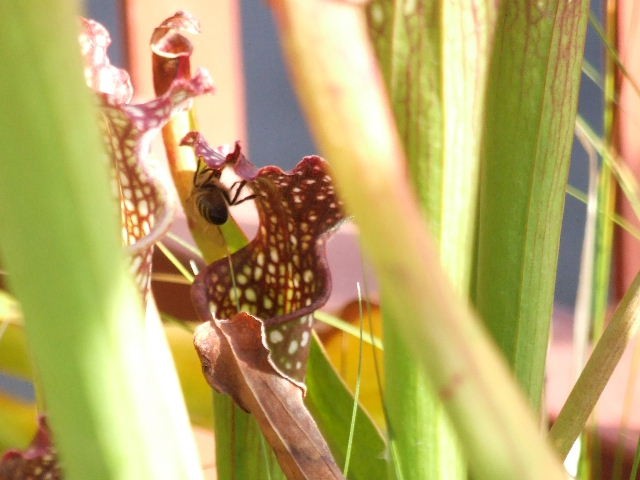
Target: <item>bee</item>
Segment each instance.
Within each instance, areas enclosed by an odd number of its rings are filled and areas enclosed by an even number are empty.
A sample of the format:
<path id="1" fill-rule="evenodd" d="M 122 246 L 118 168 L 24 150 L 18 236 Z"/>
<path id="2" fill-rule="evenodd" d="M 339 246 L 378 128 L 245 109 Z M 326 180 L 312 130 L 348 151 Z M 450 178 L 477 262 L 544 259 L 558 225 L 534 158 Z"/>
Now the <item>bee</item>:
<path id="1" fill-rule="evenodd" d="M 194 174 L 192 194 L 197 208 L 201 216 L 208 222 L 215 225 L 223 225 L 228 220 L 229 212 L 229 206 L 234 206 L 256 197 L 256 195 L 249 195 L 243 198 L 239 198 L 240 194 L 246 183 L 245 179 L 231 184 L 231 187 L 226 187 L 220 180 L 221 174 L 221 170 L 214 170 L 207 166 L 203 162 L 199 162 L 198 168 Z M 232 191 L 235 187 L 235 193 Z"/>

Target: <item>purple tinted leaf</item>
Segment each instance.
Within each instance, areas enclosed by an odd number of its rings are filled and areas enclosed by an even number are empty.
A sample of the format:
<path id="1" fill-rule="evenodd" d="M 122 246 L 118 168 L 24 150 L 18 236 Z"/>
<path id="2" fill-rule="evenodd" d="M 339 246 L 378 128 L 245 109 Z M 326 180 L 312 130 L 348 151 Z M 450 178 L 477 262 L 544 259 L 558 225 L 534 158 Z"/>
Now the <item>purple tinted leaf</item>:
<path id="1" fill-rule="evenodd" d="M 239 311 L 251 313 L 263 321 L 265 341 L 270 350 L 270 360 L 277 370 L 303 388 L 314 312 L 327 301 L 330 291 L 330 274 L 325 255 L 325 244 L 327 237 L 344 218 L 341 204 L 336 195 L 326 162 L 318 156 L 305 157 L 290 173 L 273 166 L 257 169 L 241 153 L 237 145 L 234 152 L 224 157 L 206 145 L 202 138 L 191 133 L 184 141 L 193 147 L 197 155 L 215 170 L 230 164 L 254 195 L 259 218 L 258 233 L 248 245 L 225 259 L 213 263 L 199 274 L 192 289 L 193 301 L 202 319 L 229 319 Z"/>
<path id="2" fill-rule="evenodd" d="M 169 89 L 172 82 L 177 79 L 188 79 L 190 75 L 190 58 L 193 51 L 192 42 L 181 32 L 197 34 L 201 31 L 198 20 L 187 12 L 179 11 L 172 16 L 164 20 L 153 32 L 150 43 L 152 54 L 152 65 L 155 94 L 161 95 Z"/>
<path id="3" fill-rule="evenodd" d="M 85 60 L 85 78 L 89 87 L 96 91 L 110 95 L 117 104 L 124 104 L 129 102 L 133 94 L 133 90 L 129 74 L 124 70 L 111 65 L 107 52 L 111 39 L 109 34 L 105 27 L 93 20 L 82 18 L 82 30 L 79 36 L 79 40 L 82 54 Z"/>
<path id="4" fill-rule="evenodd" d="M 83 20 L 84 31 L 80 36 L 81 47 L 86 61 L 86 75 L 88 83 L 99 95 L 102 123 L 106 147 L 113 166 L 114 190 L 120 202 L 123 240 L 132 253 L 132 269 L 142 293 L 146 297 L 149 291 L 153 244 L 169 229 L 175 205 L 149 163 L 148 152 L 150 142 L 157 132 L 170 118 L 173 113 L 188 107 L 192 98 L 212 91 L 212 82 L 207 73 L 199 70 L 192 78 L 179 79 L 171 83 L 166 92 L 154 100 L 136 105 L 127 103 L 132 95 L 129 74 L 112 66 L 106 52 L 110 40 L 106 29 L 93 20 Z"/>

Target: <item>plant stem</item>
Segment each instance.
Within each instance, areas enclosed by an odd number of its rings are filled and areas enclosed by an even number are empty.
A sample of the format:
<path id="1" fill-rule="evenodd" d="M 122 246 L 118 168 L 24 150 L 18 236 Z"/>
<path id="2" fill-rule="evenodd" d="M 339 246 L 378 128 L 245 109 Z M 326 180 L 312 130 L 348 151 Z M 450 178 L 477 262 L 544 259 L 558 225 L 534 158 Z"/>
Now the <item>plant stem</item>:
<path id="1" fill-rule="evenodd" d="M 552 317 L 555 279 L 565 194 L 578 100 L 578 94 L 589 2 L 552 1 L 544 4 L 525 2 L 503 2 L 499 9 L 487 89 L 486 110 L 484 119 L 482 171 L 479 201 L 478 252 L 475 302 L 492 335 L 507 358 L 535 410 L 540 411 L 550 322 Z"/>
<path id="2" fill-rule="evenodd" d="M 394 126 L 392 110 L 384 95 L 383 81 L 370 46 L 364 15 L 355 2 L 327 2 L 323 0 L 281 0 L 271 2 L 277 18 L 284 50 L 302 103 L 320 147 L 331 163 L 338 187 L 350 213 L 354 215 L 361 230 L 363 246 L 374 264 L 389 310 L 396 321 L 395 330 L 413 356 L 416 365 L 424 371 L 441 399 L 458 434 L 476 478 L 564 478 L 564 472 L 553 452 L 541 437 L 530 410 L 512 380 L 504 363 L 464 301 L 455 294 L 439 262 L 438 254 L 408 184 L 404 154 Z"/>
<path id="3" fill-rule="evenodd" d="M 437 240 L 441 262 L 458 293 L 469 298 L 475 257 L 474 244 L 481 126 L 489 48 L 492 36 L 494 8 L 480 2 L 451 2 L 435 0 L 420 0 L 416 2 L 374 2 L 368 8 L 369 26 L 393 106 L 396 121 L 406 154 L 412 182 L 431 232 Z M 408 452 L 412 457 L 403 459 L 405 479 L 416 475 L 431 478 L 466 478 L 466 469 L 459 453 L 459 447 L 435 392 L 422 380 L 422 373 L 415 366 L 402 341 L 396 341 L 389 312 L 385 311 L 387 331 L 386 346 L 391 349 L 385 357 L 387 371 L 392 378 L 404 378 L 413 388 L 389 388 L 386 401 L 393 425 L 393 441 L 410 445 L 418 438 L 427 446 L 418 449 L 398 448 L 398 453 Z M 415 392 L 409 400 L 407 392 Z"/>
<path id="4" fill-rule="evenodd" d="M 84 82 L 78 42 L 77 3 L 62 0 L 33 3 L 3 2 L 0 8 L 0 57 L 7 70 L 0 80 L 0 93 L 5 101 L 0 118 L 0 139 L 5 157 L 0 163 L 0 246 L 12 289 L 24 309 L 25 325 L 35 365 L 41 379 L 48 414 L 66 478 L 199 479 L 202 475 L 189 424 L 178 422 L 163 400 L 167 389 L 156 381 L 164 376 L 156 357 L 163 346 L 147 331 L 137 289 L 133 285 L 119 235 L 120 227 L 110 186 L 106 159 L 101 144 L 94 102 Z"/>
<path id="5" fill-rule="evenodd" d="M 597 401 L 619 361 L 626 347 L 637 333 L 640 323 L 640 275 L 638 275 L 625 295 L 615 312 L 611 321 L 603 333 L 595 347 L 589 359 L 550 431 L 550 436 L 559 454 L 564 457 L 568 452 L 571 446 L 582 430 Z"/>

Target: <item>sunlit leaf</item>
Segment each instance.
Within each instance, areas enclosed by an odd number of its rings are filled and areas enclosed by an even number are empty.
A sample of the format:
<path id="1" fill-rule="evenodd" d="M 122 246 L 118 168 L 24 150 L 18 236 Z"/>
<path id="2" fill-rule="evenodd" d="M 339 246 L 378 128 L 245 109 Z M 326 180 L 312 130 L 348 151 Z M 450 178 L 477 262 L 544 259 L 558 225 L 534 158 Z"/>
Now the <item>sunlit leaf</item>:
<path id="1" fill-rule="evenodd" d="M 166 334 L 176 366 L 190 419 L 193 424 L 209 429 L 213 424 L 213 415 L 210 388 L 202 381 L 201 368 L 197 355 L 193 348 L 193 331 L 175 323 L 165 321 L 164 325 Z"/>
<path id="2" fill-rule="evenodd" d="M 348 478 L 366 480 L 376 478 L 386 478 L 385 473 L 388 467 L 389 456 L 384 438 L 366 412 L 361 407 L 357 410 L 353 432 L 353 444 L 349 444 L 352 411 L 354 399 L 345 385 L 332 369 L 331 365 L 326 359 L 326 355 L 318 341 L 314 341 L 311 348 L 307 382 L 309 389 L 305 402 L 326 439 L 338 463 L 344 465 L 348 449 L 351 448 L 351 458 Z"/>
<path id="3" fill-rule="evenodd" d="M 385 423 L 382 404 L 382 394 L 379 383 L 382 382 L 383 364 L 382 352 L 374 348 L 369 344 L 361 342 L 360 338 L 333 328 L 330 332 L 321 336 L 326 351 L 334 366 L 351 391 L 355 391 L 356 382 L 360 381 L 360 395 L 359 400 L 376 422 L 379 427 L 384 427 Z M 356 327 L 363 321 L 363 340 L 369 337 L 371 331 L 374 336 L 380 337 L 382 333 L 382 322 L 379 305 L 370 305 L 365 313 L 360 314 L 357 301 L 347 304 L 339 316 Z M 360 348 L 364 349 L 361 375 L 358 379 L 358 361 Z"/>

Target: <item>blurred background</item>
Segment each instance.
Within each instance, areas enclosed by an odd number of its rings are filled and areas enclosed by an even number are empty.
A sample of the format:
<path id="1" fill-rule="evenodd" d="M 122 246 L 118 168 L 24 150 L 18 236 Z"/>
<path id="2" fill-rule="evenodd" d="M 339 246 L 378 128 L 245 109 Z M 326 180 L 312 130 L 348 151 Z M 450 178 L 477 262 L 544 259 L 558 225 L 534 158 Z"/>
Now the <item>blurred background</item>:
<path id="1" fill-rule="evenodd" d="M 225 66 L 217 63 L 215 58 L 208 58 L 202 65 L 210 70 L 218 86 L 217 102 L 233 95 L 242 96 L 246 107 L 244 112 L 235 112 L 246 130 L 238 134 L 244 142 L 254 163 L 258 165 L 275 164 L 287 169 L 293 167 L 302 156 L 317 152 L 300 111 L 283 63 L 274 25 L 266 2 L 242 0 L 233 6 L 230 16 L 239 15 L 242 32 L 247 32 L 236 46 L 232 46 L 240 57 L 236 60 L 243 73 L 244 85 L 230 85 L 226 79 Z M 560 311 L 569 312 L 574 309 L 585 218 L 585 204 L 567 195 L 556 287 L 556 304 Z M 128 68 L 127 43 L 137 39 L 127 38 L 122 3 L 118 1 L 106 2 L 98 0 L 86 1 L 87 16 L 95 19 L 107 27 L 112 36 L 110 55 L 112 62 L 119 67 Z M 601 89 L 584 76 L 580 96 L 580 113 L 599 135 L 602 129 L 603 103 Z M 584 192 L 587 188 L 588 166 L 587 156 L 579 143 L 575 141 L 569 183 Z M 597 33 L 589 27 L 585 57 L 598 71 L 602 72 L 603 42 Z M 19 380 L 0 375 L 0 388 L 20 393 L 27 398 L 32 398 L 33 392 L 29 384 Z M 189 2 L 166 2 L 158 2 L 157 17 L 161 19 L 175 12 L 174 4 L 189 9 Z M 132 72 L 138 100 L 150 99 L 153 93 L 146 88 L 139 89 L 137 83 L 144 84 L 144 73 Z M 204 34 L 223 31 L 225 18 L 213 23 L 209 18 L 202 18 Z M 213 143 L 231 143 L 237 139 L 228 137 L 229 133 L 215 131 L 208 134 Z M 198 50 L 206 50 L 206 37 L 194 38 Z M 147 43 L 152 29 L 139 28 L 147 37 L 138 39 L 141 44 Z M 603 19 L 597 3 L 592 6 L 596 18 Z M 157 19 L 144 19 L 144 23 L 157 24 Z M 136 18 L 129 17 L 128 22 L 139 22 Z M 194 59 L 194 66 L 201 65 Z M 390 186 L 389 195 L 394 194 Z"/>
<path id="2" fill-rule="evenodd" d="M 220 0 L 206 2 L 191 0 L 138 0 L 134 2 L 89 0 L 85 2 L 86 16 L 101 22 L 111 34 L 113 42 L 109 51 L 112 63 L 131 72 L 136 92 L 136 101 L 146 101 L 153 97 L 150 78 L 151 70 L 148 43 L 152 30 L 160 21 L 181 8 L 191 11 L 202 23 L 203 34 L 192 38 L 196 48 L 192 65 L 206 67 L 211 73 L 218 90 L 214 96 L 197 100 L 198 112 L 205 135 L 212 144 L 231 143 L 239 139 L 255 165 L 276 164 L 285 169 L 292 168 L 303 156 L 318 153 L 302 115 L 288 78 L 268 3 L 251 0 Z M 547 382 L 548 408 L 553 416 L 566 397 L 571 384 L 573 359 L 571 355 L 572 315 L 575 305 L 585 225 L 586 207 L 584 203 L 567 194 L 555 291 L 556 313 L 548 363 L 550 375 Z M 339 267 L 344 275 L 335 275 L 334 290 L 355 298 L 355 278 L 362 274 L 362 266 L 358 254 L 358 241 L 353 225 L 347 225 L 331 243 L 331 248 L 350 253 L 341 257 Z M 630 362 L 630 351 L 623 362 L 625 370 L 619 369 L 603 397 L 603 407 L 599 420 L 601 428 L 616 434 L 625 394 L 626 376 Z M 603 89 L 583 74 L 578 111 L 598 136 L 603 135 Z M 574 141 L 569 183 L 582 192 L 587 191 L 588 175 L 588 157 L 579 141 Z M 603 70 L 604 42 L 598 33 L 589 24 L 585 55 L 586 61 L 602 75 Z M 34 396 L 31 384 L 20 379 L 0 374 L 0 392 L 9 391 L 31 401 Z M 602 3 L 592 2 L 592 16 L 603 22 Z M 640 426 L 640 409 L 636 409 L 633 426 L 637 430 Z M 339 302 L 328 305 L 329 311 L 340 306 Z M 182 302 L 189 298 L 186 286 Z M 394 194 L 393 185 L 389 185 L 389 196 Z M 635 386 L 636 398 L 640 395 L 640 390 Z M 369 289 L 376 289 L 371 281 Z M 219 56 L 221 47 L 225 56 Z"/>
<path id="3" fill-rule="evenodd" d="M 275 29 L 267 3 L 248 0 L 240 0 L 241 31 L 250 33 L 242 36 L 242 68 L 244 72 L 248 145 L 252 161 L 258 165 L 275 164 L 290 169 L 303 155 L 318 153 L 300 111 L 283 63 Z M 556 301 L 558 306 L 572 310 L 575 301 L 585 217 L 585 204 L 567 195 L 556 288 Z M 87 2 L 88 15 L 104 24 L 112 34 L 113 43 L 110 51 L 112 62 L 120 66 L 126 66 L 122 16 L 118 2 L 107 2 L 92 0 Z M 580 113 L 599 135 L 602 129 L 603 103 L 601 89 L 583 75 L 579 109 Z M 570 176 L 570 184 L 583 191 L 587 190 L 588 168 L 587 156 L 579 143 L 575 141 Z M 603 41 L 590 26 L 588 33 L 586 48 L 586 58 L 598 71 L 602 72 Z M 594 16 L 602 20 L 601 4 L 594 2 L 592 6 Z M 215 64 L 206 65 L 216 81 L 219 73 Z M 204 22 L 202 28 L 204 32 L 218 27 Z M 227 144 L 236 140 L 230 138 L 219 141 Z M 224 96 L 226 92 L 219 89 L 216 95 Z M 168 15 L 174 12 L 169 9 L 161 15 Z M 201 49 L 207 47 L 195 39 Z M 186 2 L 172 2 L 180 5 Z"/>

